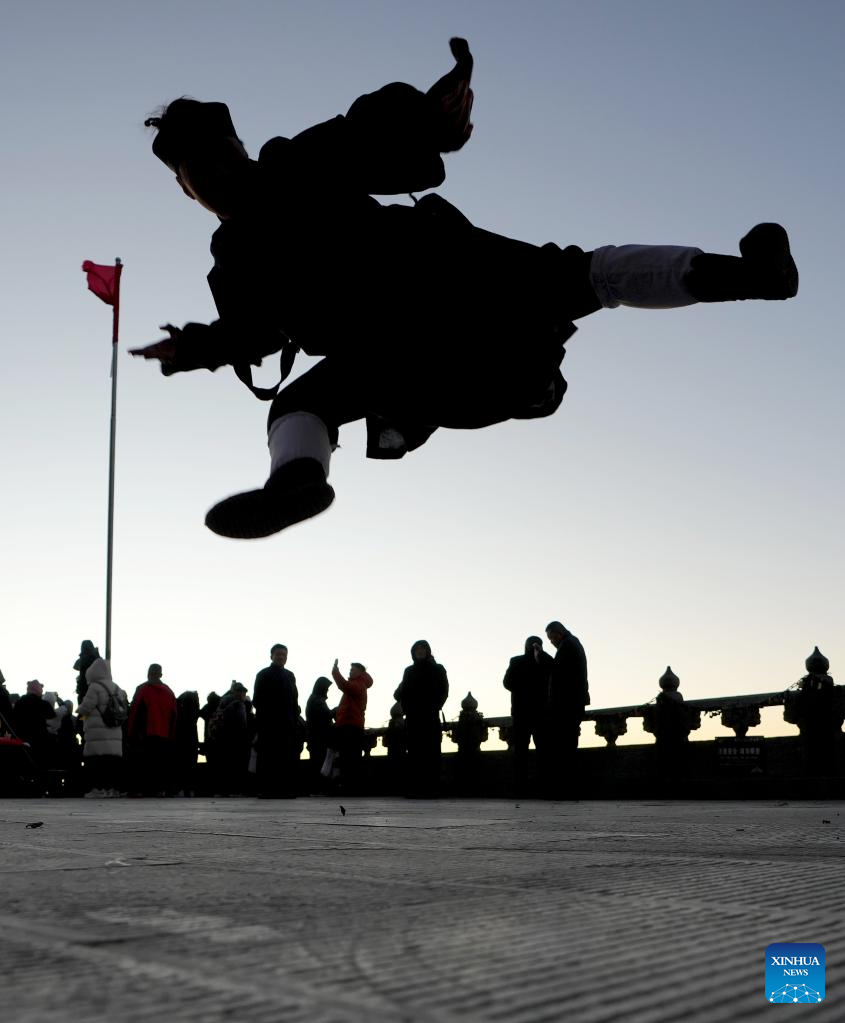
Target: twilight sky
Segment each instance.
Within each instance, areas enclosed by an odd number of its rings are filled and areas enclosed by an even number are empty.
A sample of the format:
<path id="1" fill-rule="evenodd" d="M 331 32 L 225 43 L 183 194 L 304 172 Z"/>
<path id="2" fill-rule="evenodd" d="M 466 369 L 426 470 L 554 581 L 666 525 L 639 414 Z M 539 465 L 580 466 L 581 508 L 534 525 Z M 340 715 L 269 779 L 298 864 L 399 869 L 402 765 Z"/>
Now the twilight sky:
<path id="1" fill-rule="evenodd" d="M 303 699 L 335 658 L 364 661 L 374 678 L 367 723 L 384 724 L 413 640 L 427 638 L 452 681 L 447 717 L 470 689 L 488 716 L 509 712 L 501 680 L 509 658 L 553 617 L 565 621 L 586 646 L 594 707 L 646 702 L 670 663 L 687 698 L 782 689 L 799 677 L 814 644 L 829 656 L 834 678 L 845 681 L 842 440 L 845 416 L 840 298 L 845 246 L 842 194 L 845 6 L 836 0 L 769 0 L 538 2 L 318 2 L 185 0 L 32 2 L 7 9 L 0 46 L 4 130 L 0 412 L 0 665 L 13 692 L 33 677 L 71 697 L 80 639 L 103 643 L 111 310 L 86 290 L 80 262 L 124 260 L 119 374 L 113 677 L 131 692 L 155 659 L 174 690 L 223 691 L 233 678 L 250 685 L 274 641 L 286 642 Z M 463 152 L 449 156 L 443 194 L 479 226 L 537 243 L 671 243 L 736 254 L 738 239 L 757 221 L 777 220 L 789 228 L 802 287 L 794 302 L 711 305 L 672 311 L 605 310 L 581 322 L 564 364 L 570 390 L 555 417 L 472 432 L 440 431 L 400 463 L 366 461 L 362 425 L 345 427 L 331 467 L 337 501 L 326 514 L 265 541 L 225 541 L 204 529 L 203 514 L 218 498 L 262 484 L 267 472 L 265 408 L 225 369 L 166 378 L 125 351 L 159 337 L 158 324 L 215 317 L 206 279 L 214 217 L 186 199 L 151 151 L 143 118 L 177 95 L 225 101 L 252 156 L 272 135 L 289 135 L 345 111 L 357 96 L 399 79 L 425 89 L 450 67 L 449 36 L 466 35 L 476 58 L 474 136 Z M 273 380 L 273 358 L 256 376 Z"/>

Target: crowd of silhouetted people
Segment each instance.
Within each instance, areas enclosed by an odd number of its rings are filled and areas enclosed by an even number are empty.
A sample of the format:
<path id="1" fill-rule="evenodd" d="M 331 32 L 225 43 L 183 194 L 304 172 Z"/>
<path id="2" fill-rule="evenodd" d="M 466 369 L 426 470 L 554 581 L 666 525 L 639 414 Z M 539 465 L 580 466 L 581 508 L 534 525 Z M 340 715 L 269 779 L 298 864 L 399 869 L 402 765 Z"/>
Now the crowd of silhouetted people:
<path id="1" fill-rule="evenodd" d="M 352 662 L 344 675 L 335 659 L 330 675 L 317 678 L 302 709 L 295 676 L 287 666 L 288 648 L 278 642 L 271 647 L 269 664 L 256 674 L 251 696 L 247 687 L 235 680 L 223 694 L 209 693 L 203 704 L 195 690 L 176 695 L 164 679 L 161 665 L 153 662 L 131 698 L 112 680 L 109 663 L 87 639 L 76 661 L 76 704 L 30 679 L 23 694 L 10 694 L 0 672 L 0 795 L 74 795 L 94 798 L 209 795 L 290 798 L 306 794 L 357 794 L 369 791 L 368 756 L 377 740 L 365 727 L 368 695 L 374 681 L 362 662 Z M 589 700 L 586 654 L 579 640 L 558 620 L 545 627 L 554 655 L 544 650 L 541 636 L 528 636 L 522 653 L 511 658 L 502 682 L 510 697 L 510 724 L 500 730 L 511 752 L 513 792 L 518 796 L 568 797 L 578 789 L 576 761 L 581 726 Z M 489 733 L 471 692 L 463 701 L 459 719 L 447 726 L 442 711 L 449 693 L 448 675 L 424 639 L 412 644 L 410 661 L 395 692 L 388 725 L 382 734 L 390 792 L 429 798 L 440 793 L 442 736 L 446 728 L 457 746 L 451 790 L 467 794 L 482 790 L 480 750 Z M 799 727 L 807 775 L 837 774 L 845 698 L 828 673 L 828 660 L 816 650 L 806 662 L 808 674 L 784 696 L 785 718 Z M 689 733 L 700 725 L 700 711 L 684 702 L 675 674 L 667 667 L 656 700 L 641 708 L 644 729 L 655 736 L 656 774 L 681 778 L 687 769 Z M 760 722 L 745 710 L 744 727 Z"/>
<path id="2" fill-rule="evenodd" d="M 264 798 L 293 798 L 304 793 L 360 793 L 366 788 L 365 761 L 376 740 L 365 729 L 367 698 L 374 681 L 362 662 L 352 662 L 344 675 L 335 659 L 330 675 L 317 678 L 302 709 L 295 676 L 287 666 L 288 648 L 279 642 L 271 647 L 269 664 L 257 673 L 252 690 L 235 680 L 223 694 L 209 693 L 203 704 L 195 690 L 174 694 L 159 663 L 153 663 L 131 697 L 112 679 L 109 664 L 91 640 L 84 640 L 76 660 L 76 704 L 30 679 L 24 695 L 10 694 L 0 673 L 0 793 L 83 795 L 90 798 L 211 795 L 254 795 Z M 532 736 L 545 770 L 559 774 L 570 769 L 588 696 L 585 655 L 579 641 L 558 622 L 552 622 L 546 634 L 558 651 L 554 658 L 542 650 L 542 639 L 530 636 L 523 655 L 511 659 L 504 682 L 512 697 L 513 724 L 511 740 L 519 780 Z M 442 710 L 449 693 L 448 675 L 425 639 L 411 646 L 411 661 L 393 695 L 395 701 L 384 741 L 397 792 L 422 798 L 438 795 L 444 722 Z M 471 750 L 477 712 L 465 706 L 454 733 L 471 739 L 458 745 L 460 750 Z"/>
<path id="3" fill-rule="evenodd" d="M 256 675 L 251 697 L 247 687 L 235 680 L 222 695 L 212 691 L 202 704 L 195 690 L 176 695 L 164 679 L 161 665 L 153 663 L 131 698 L 111 677 L 110 666 L 91 640 L 85 640 L 76 661 L 76 704 L 47 691 L 37 679 L 27 682 L 25 695 L 10 694 L 0 674 L 0 792 L 7 794 L 62 794 L 101 798 L 128 796 L 255 795 L 265 798 L 292 798 L 305 793 L 358 793 L 363 785 L 362 760 L 374 744 L 364 731 L 367 699 L 373 680 L 362 663 L 353 661 L 345 675 L 334 662 L 330 676 L 316 679 L 303 711 L 294 674 L 286 667 L 288 651 L 280 642 L 270 648 L 270 663 Z M 412 659 L 394 696 L 402 705 L 403 785 L 407 795 L 435 795 L 438 787 L 442 708 L 448 695 L 447 671 L 434 658 L 426 640 L 413 644 Z"/>

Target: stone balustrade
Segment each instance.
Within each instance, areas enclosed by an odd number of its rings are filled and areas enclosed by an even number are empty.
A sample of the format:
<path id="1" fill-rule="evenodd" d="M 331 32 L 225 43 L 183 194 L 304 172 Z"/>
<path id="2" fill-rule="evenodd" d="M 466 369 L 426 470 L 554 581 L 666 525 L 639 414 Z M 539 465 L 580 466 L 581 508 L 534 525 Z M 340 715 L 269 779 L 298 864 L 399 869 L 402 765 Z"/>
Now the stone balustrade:
<path id="1" fill-rule="evenodd" d="M 817 693 L 826 695 L 825 708 L 829 706 L 835 728 L 841 730 L 845 713 L 845 686 L 835 685 L 828 673 L 829 663 L 817 646 L 805 662 L 807 674 L 785 690 L 743 695 L 709 697 L 701 699 L 683 700 L 678 692 L 679 678 L 668 668 L 658 681 L 662 692 L 674 701 L 681 702 L 688 713 L 689 731 L 699 729 L 702 715 L 719 716 L 722 726 L 732 730 L 737 739 L 746 737 L 749 729 L 761 724 L 761 708 L 784 706 L 784 720 L 798 726 L 803 735 L 806 726 L 807 709 L 800 706 L 803 698 L 805 703 Z M 643 719 L 645 731 L 654 732 L 656 700 L 647 703 L 605 708 L 586 708 L 583 721 L 594 722 L 595 732 L 610 747 L 614 747 L 619 737 L 626 734 L 630 717 Z M 461 737 L 469 732 L 465 722 L 468 706 L 475 718 L 471 741 L 475 743 L 482 727 L 488 732 L 496 729 L 500 739 L 507 744 L 512 723 L 510 716 L 486 717 L 478 711 L 476 702 L 469 693 L 463 704 L 462 719 L 452 722 L 444 721 L 441 728 L 461 746 Z M 388 735 L 388 727 L 367 729 L 371 750 Z M 401 719 L 401 708 L 397 704 L 392 711 L 392 729 Z"/>

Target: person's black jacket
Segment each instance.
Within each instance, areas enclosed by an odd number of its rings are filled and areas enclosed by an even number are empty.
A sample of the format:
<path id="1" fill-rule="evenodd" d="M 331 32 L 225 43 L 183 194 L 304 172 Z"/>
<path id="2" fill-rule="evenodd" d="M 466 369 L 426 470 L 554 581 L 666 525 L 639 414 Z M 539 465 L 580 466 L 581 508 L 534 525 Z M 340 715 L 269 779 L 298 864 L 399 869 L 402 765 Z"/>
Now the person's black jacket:
<path id="1" fill-rule="evenodd" d="M 77 702 L 80 703 L 83 699 L 87 691 L 88 685 L 86 674 L 87 670 L 100 656 L 99 651 L 90 640 L 84 640 L 81 644 L 80 654 L 73 666 L 73 670 L 78 672 L 76 683 Z"/>
<path id="2" fill-rule="evenodd" d="M 0 735 L 4 734 L 4 720 L 6 729 L 11 729 L 14 727 L 13 716 L 13 708 L 9 694 L 4 685 L 0 682 Z"/>
<path id="3" fill-rule="evenodd" d="M 211 240 L 214 266 L 208 277 L 220 318 L 212 324 L 187 324 L 178 340 L 176 359 L 161 366 L 164 373 L 233 364 L 242 380 L 266 356 L 285 347 L 339 359 L 366 385 L 369 457 L 397 457 L 425 440 L 436 427 L 475 428 L 510 419 L 549 415 L 560 405 L 566 385 L 559 372 L 564 343 L 575 330 L 561 285 L 582 250 L 530 245 L 477 229 L 440 196 L 426 196 L 416 205 L 381 205 L 371 195 L 408 193 L 438 186 L 445 178 L 427 96 L 409 85 L 394 83 L 356 100 L 347 113 L 289 138 L 271 138 L 248 168 L 251 176 L 243 206 L 221 224 Z M 379 446 L 379 436 L 391 426 L 408 439 L 399 449 Z M 407 365 L 415 366 L 409 382 Z"/>
<path id="4" fill-rule="evenodd" d="M 583 647 L 577 637 L 567 630 L 557 650 L 551 667 L 550 690 L 550 703 L 552 713 L 569 715 L 583 714 L 584 707 L 590 704 L 586 655 Z"/>
<path id="5" fill-rule="evenodd" d="M 526 639 L 524 654 L 511 658 L 503 680 L 503 687 L 511 693 L 511 711 L 514 716 L 527 715 L 536 716 L 548 713 L 550 680 L 553 659 L 548 653 L 540 649 L 535 652 L 534 644 L 541 644 L 539 637 L 531 636 Z"/>
<path id="6" fill-rule="evenodd" d="M 323 749 L 329 744 L 334 718 L 334 711 L 328 706 L 327 697 L 331 683 L 328 678 L 322 677 L 316 681 L 312 692 L 307 701 L 305 714 L 307 735 L 309 748 Z"/>
<path id="7" fill-rule="evenodd" d="M 177 710 L 175 736 L 176 744 L 181 756 L 195 759 L 198 751 L 198 721 L 200 717 L 200 711 L 198 693 L 189 691 L 179 695 L 176 702 Z"/>
<path id="8" fill-rule="evenodd" d="M 259 732 L 272 731 L 276 728 L 292 731 L 297 730 L 300 713 L 297 688 L 294 674 L 286 668 L 271 664 L 256 674 L 252 703 L 257 713 L 257 727 Z"/>
<path id="9" fill-rule="evenodd" d="M 218 709 L 222 718 L 222 725 L 219 736 L 220 740 L 227 744 L 234 745 L 248 743 L 250 739 L 250 728 L 246 702 L 233 692 L 227 692 L 221 699 Z"/>
<path id="10" fill-rule="evenodd" d="M 13 714 L 14 718 L 13 726 L 16 733 L 20 739 L 33 745 L 42 745 L 47 742 L 48 735 L 46 721 L 56 716 L 52 707 L 40 696 L 34 693 L 27 693 L 19 698 L 14 706 Z"/>
<path id="11" fill-rule="evenodd" d="M 440 726 L 440 712 L 448 696 L 449 686 L 446 669 L 433 658 L 430 647 L 426 641 L 417 641 L 413 646 L 412 650 L 423 644 L 428 650 L 428 656 L 423 660 L 415 660 L 405 669 L 402 680 L 394 696 L 402 706 L 408 727 L 427 724 Z"/>

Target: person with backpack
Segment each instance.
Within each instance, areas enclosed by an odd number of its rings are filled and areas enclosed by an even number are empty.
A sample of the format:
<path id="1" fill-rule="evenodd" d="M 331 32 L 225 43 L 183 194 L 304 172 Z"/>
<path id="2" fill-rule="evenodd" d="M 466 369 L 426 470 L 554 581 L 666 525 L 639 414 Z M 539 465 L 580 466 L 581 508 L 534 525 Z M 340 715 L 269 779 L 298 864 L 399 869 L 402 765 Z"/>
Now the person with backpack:
<path id="1" fill-rule="evenodd" d="M 127 732 L 132 772 L 132 790 L 134 794 L 149 796 L 164 796 L 168 790 L 172 790 L 173 780 L 177 708 L 175 696 L 170 687 L 163 682 L 161 665 L 154 663 L 149 665 L 147 681 L 138 686 L 133 697 L 128 719 Z"/>
<path id="2" fill-rule="evenodd" d="M 108 798 L 120 796 L 123 791 L 123 726 L 128 717 L 129 704 L 127 694 L 112 681 L 109 662 L 102 658 L 96 658 L 85 671 L 86 693 L 78 709 L 78 718 L 84 722 L 84 743 L 83 754 L 87 779 L 86 798 Z"/>

